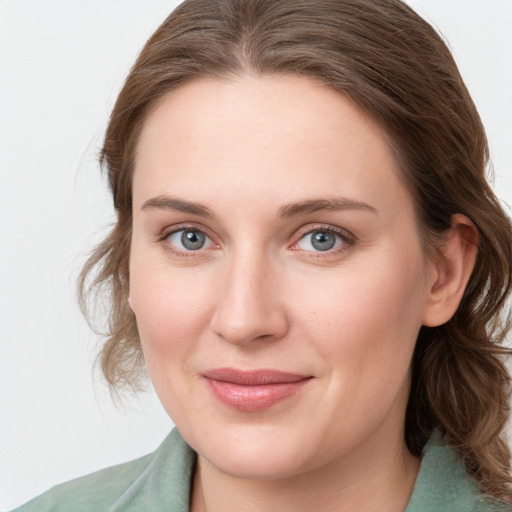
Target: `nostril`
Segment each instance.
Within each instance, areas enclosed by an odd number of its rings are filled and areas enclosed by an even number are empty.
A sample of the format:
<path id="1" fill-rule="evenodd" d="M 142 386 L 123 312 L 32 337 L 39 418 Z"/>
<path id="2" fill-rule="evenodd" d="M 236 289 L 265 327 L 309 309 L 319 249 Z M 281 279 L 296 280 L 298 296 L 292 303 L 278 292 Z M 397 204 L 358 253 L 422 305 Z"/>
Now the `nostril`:
<path id="1" fill-rule="evenodd" d="M 211 328 L 214 333 L 230 343 L 237 344 L 245 344 L 256 341 L 268 341 L 280 338 L 288 329 L 285 307 L 286 301 L 282 300 L 276 284 L 274 269 L 266 258 L 255 258 L 253 250 L 242 253 L 238 253 L 236 258 L 229 261 L 228 270 L 218 294 L 211 320 Z"/>
<path id="2" fill-rule="evenodd" d="M 212 320 L 211 327 L 214 333 L 229 343 L 242 345 L 254 342 L 261 342 L 275 340 L 281 338 L 287 329 L 287 322 L 284 316 L 276 310 L 272 314 L 258 313 L 253 310 L 250 315 L 246 315 L 237 322 L 233 322 L 233 317 L 224 321 L 222 314 L 216 314 Z"/>

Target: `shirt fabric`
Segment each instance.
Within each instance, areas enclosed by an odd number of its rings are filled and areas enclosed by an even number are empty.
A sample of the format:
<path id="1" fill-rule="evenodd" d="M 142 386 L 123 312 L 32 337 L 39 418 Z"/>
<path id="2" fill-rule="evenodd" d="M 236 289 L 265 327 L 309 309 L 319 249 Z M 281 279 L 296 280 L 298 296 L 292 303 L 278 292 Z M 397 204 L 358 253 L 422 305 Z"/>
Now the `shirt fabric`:
<path id="1" fill-rule="evenodd" d="M 19 512 L 189 512 L 189 502 L 191 486 L 197 456 L 179 434 L 178 430 L 174 429 L 155 452 L 130 462 L 111 467 L 57 486 L 14 511 Z M 489 500 L 480 493 L 476 484 L 466 471 L 462 462 L 454 450 L 444 444 L 441 434 L 436 432 L 425 448 L 419 472 L 411 498 L 405 512 L 512 512 L 512 506 Z"/>

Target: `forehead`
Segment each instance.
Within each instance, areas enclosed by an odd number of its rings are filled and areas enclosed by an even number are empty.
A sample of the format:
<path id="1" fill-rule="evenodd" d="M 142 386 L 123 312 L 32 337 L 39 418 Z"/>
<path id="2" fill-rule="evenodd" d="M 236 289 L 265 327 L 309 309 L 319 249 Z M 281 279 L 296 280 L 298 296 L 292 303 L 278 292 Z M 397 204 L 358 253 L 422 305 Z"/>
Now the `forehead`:
<path id="1" fill-rule="evenodd" d="M 389 197 L 405 194 L 398 177 L 398 168 L 384 131 L 343 95 L 309 78 L 289 75 L 263 77 L 245 76 L 232 81 L 201 80 L 185 85 L 166 96 L 147 118 L 140 137 L 135 158 L 134 205 L 140 204 L 149 197 L 161 194 L 185 195 L 192 200 L 204 202 L 210 198 L 229 196 L 232 201 L 235 195 L 242 202 L 286 195 L 290 201 L 336 193 L 366 201 L 371 198 L 377 200 L 385 188 Z"/>

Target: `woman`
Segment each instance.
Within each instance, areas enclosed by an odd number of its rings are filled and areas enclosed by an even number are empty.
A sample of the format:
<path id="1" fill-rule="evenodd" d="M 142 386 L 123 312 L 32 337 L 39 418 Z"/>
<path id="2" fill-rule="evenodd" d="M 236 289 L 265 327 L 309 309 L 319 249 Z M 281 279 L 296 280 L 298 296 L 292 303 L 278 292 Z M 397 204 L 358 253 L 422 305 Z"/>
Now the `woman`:
<path id="1" fill-rule="evenodd" d="M 509 510 L 510 454 L 504 435 L 510 381 L 503 364 L 505 327 L 501 314 L 511 286 L 511 228 L 484 176 L 488 150 L 481 122 L 446 46 L 432 28 L 399 0 L 224 0 L 190 0 L 183 3 L 150 38 L 129 75 L 112 113 L 102 152 L 118 217 L 115 229 L 91 257 L 82 275 L 82 290 L 107 288 L 111 299 L 111 328 L 101 355 L 102 369 L 112 387 L 137 386 L 145 366 L 161 401 L 178 428 L 153 455 L 59 486 L 19 510 L 408 510 Z"/>

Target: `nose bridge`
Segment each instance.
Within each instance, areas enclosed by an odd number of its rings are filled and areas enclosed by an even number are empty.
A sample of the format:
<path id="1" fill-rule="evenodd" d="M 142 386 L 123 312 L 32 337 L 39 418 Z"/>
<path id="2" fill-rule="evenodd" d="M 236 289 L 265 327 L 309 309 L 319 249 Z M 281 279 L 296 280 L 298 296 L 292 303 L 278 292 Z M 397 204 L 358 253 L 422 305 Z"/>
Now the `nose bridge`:
<path id="1" fill-rule="evenodd" d="M 248 245 L 234 251 L 228 259 L 225 281 L 219 294 L 219 300 L 212 321 L 212 328 L 219 335 L 231 343 L 244 343 L 259 339 L 280 338 L 286 330 L 286 317 L 280 301 L 276 279 L 277 270 L 269 257 L 262 251 Z"/>

